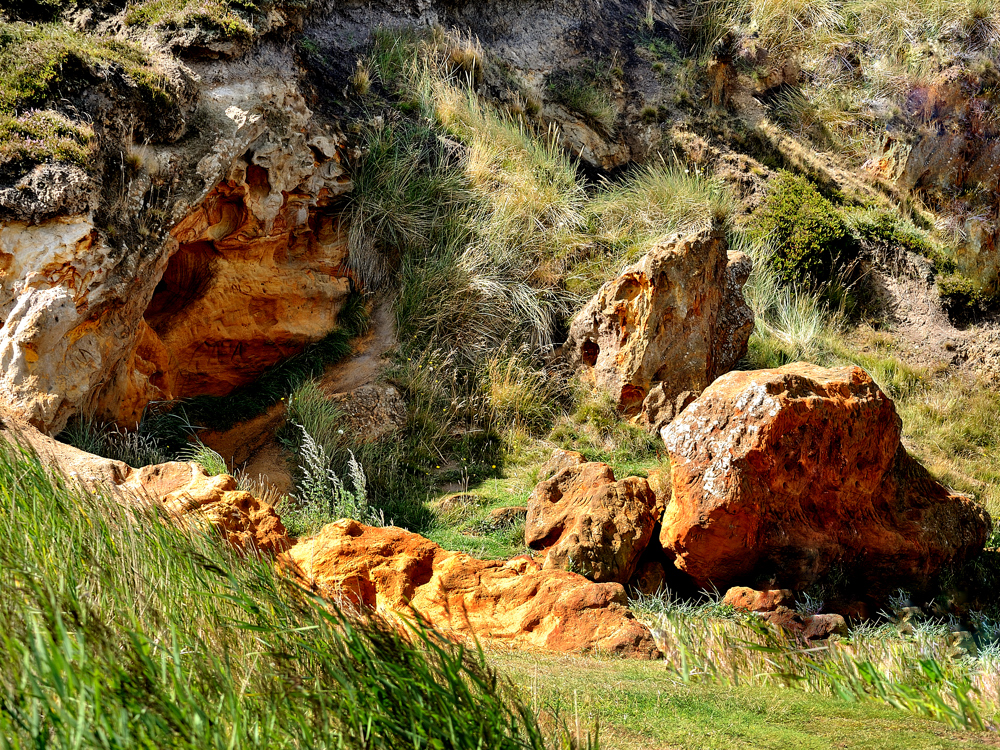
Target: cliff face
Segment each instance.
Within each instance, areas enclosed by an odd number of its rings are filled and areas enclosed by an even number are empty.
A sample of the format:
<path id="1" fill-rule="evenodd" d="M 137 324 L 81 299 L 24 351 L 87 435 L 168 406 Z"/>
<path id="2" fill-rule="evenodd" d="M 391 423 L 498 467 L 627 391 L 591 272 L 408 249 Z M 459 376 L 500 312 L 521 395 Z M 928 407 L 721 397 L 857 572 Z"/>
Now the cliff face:
<path id="1" fill-rule="evenodd" d="M 644 157 L 657 140 L 654 128 L 638 127 L 636 82 L 617 78 L 605 90 L 613 116 L 602 121 L 574 112 L 547 89 L 552 71 L 573 72 L 593 57 L 622 59 L 625 37 L 644 4 L 570 0 L 553 4 L 341 3 L 315 7 L 305 33 L 322 52 L 308 60 L 280 39 L 302 20 L 275 7 L 260 21 L 256 43 L 188 28 L 138 38 L 138 45 L 174 50 L 154 53 L 151 63 L 166 93 L 155 109 L 134 91 L 141 88 L 116 66 L 97 66 L 74 102 L 90 116 L 99 146 L 89 170 L 66 164 L 43 164 L 0 187 L 0 389 L 8 407 L 45 432 L 57 433 L 74 413 L 134 425 L 149 402 L 204 394 L 223 395 L 336 328 L 337 314 L 352 287 L 345 264 L 347 249 L 338 200 L 351 188 L 340 159 L 346 142 L 333 123 L 371 114 L 336 108 L 348 75 L 378 27 L 446 25 L 485 42 L 495 59 L 510 61 L 510 69 L 493 67 L 483 87 L 499 101 L 539 94 L 542 120 L 559 124 L 564 146 L 596 168 L 611 169 Z M 114 15 L 92 27 L 103 34 L 118 27 Z"/>
<path id="2" fill-rule="evenodd" d="M 91 178 L 78 167 L 38 166 L 14 186 L 20 202 L 6 201 L 7 217 L 0 231 L 0 387 L 11 408 L 46 432 L 58 432 L 74 412 L 134 425 L 149 401 L 228 392 L 332 330 L 351 286 L 344 268 L 345 244 L 334 203 L 351 187 L 337 156 L 342 137 L 317 121 L 298 89 L 299 66 L 287 50 L 264 46 L 250 60 L 189 61 L 183 68 L 192 90 L 188 107 L 173 112 L 182 122 L 174 138 L 144 144 L 122 139 L 115 144 L 126 152 L 117 184 L 106 172 Z M 106 111 L 108 137 L 133 113 Z"/>

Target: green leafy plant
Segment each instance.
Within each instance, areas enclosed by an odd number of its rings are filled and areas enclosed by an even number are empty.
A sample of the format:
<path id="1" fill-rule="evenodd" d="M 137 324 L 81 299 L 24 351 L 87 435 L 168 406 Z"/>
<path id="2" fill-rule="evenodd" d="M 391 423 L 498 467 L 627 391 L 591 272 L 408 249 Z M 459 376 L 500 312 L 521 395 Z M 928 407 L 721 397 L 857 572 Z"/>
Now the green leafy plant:
<path id="1" fill-rule="evenodd" d="M 848 234 L 837 209 L 804 177 L 783 172 L 770 185 L 765 202 L 751 217 L 751 233 L 771 245 L 775 251 L 772 262 L 776 270 L 787 284 L 827 280 L 834 264 L 848 247 Z"/>

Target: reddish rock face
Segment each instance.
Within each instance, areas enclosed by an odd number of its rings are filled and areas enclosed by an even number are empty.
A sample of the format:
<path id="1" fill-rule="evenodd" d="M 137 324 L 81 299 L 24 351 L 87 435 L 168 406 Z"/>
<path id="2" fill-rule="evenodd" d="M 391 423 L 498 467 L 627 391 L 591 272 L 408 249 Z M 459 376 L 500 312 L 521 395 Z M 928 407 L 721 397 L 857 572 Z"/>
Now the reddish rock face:
<path id="1" fill-rule="evenodd" d="M 274 555 L 286 551 L 292 543 L 280 518 L 272 506 L 253 497 L 248 491 L 230 491 L 222 494 L 218 501 L 207 506 L 195 515 L 213 526 L 233 548 L 245 552 L 262 552 Z"/>
<path id="2" fill-rule="evenodd" d="M 604 463 L 584 463 L 564 469 L 551 479 L 539 483 L 529 499 L 524 539 L 529 548 L 546 552 L 544 568 L 572 569 L 595 581 L 626 583 L 634 573 L 640 556 L 652 537 L 663 506 L 645 478 L 632 477 L 616 482 L 612 469 Z"/>
<path id="3" fill-rule="evenodd" d="M 662 519 L 661 542 L 676 564 L 701 586 L 727 587 L 736 584 L 801 589 L 834 572 L 844 581 L 860 583 L 873 596 L 902 585 L 912 588 L 922 587 L 946 562 L 959 561 L 984 546 L 991 523 L 988 514 L 969 498 L 949 492 L 908 455 L 900 443 L 901 422 L 892 403 L 863 370 L 853 367 L 831 370 L 800 363 L 773 370 L 727 373 L 661 433 L 671 457 L 673 498 Z"/>
<path id="4" fill-rule="evenodd" d="M 298 543 L 278 559 L 300 580 L 328 598 L 368 610 L 416 613 L 443 633 L 524 648 L 567 652 L 598 651 L 640 658 L 656 658 L 659 654 L 648 629 L 635 620 L 627 609 L 625 591 L 619 584 L 595 584 L 576 574 L 559 570 L 545 570 L 525 555 L 509 561 L 481 561 L 461 553 L 447 551 L 419 535 L 396 528 L 372 528 L 348 519 L 327 526 L 316 536 Z"/>
<path id="5" fill-rule="evenodd" d="M 753 264 L 743 253 L 728 253 L 724 237 L 715 231 L 675 237 L 655 247 L 620 276 L 605 283 L 572 322 L 566 347 L 569 360 L 581 368 L 598 387 L 612 393 L 620 409 L 654 431 L 669 421 L 689 401 L 684 392 L 700 393 L 714 378 L 732 368 L 743 355 L 753 328 L 753 316 L 741 293 Z"/>
<path id="6" fill-rule="evenodd" d="M 786 589 L 760 591 L 747 587 L 734 587 L 727 590 L 722 603 L 743 611 L 760 612 L 768 612 L 775 611 L 780 607 L 790 607 L 794 605 L 794 593 Z"/>

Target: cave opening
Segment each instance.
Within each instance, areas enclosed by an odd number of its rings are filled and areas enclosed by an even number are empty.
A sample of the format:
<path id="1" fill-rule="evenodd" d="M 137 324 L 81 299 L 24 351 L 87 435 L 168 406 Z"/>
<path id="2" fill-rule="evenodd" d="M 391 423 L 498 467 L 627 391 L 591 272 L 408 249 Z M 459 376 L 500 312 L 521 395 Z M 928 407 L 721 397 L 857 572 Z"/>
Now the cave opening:
<path id="1" fill-rule="evenodd" d="M 185 245 L 178 249 L 170 259 L 163 276 L 155 288 L 151 301 L 144 315 L 147 324 L 162 338 L 166 335 L 172 323 L 182 311 L 205 295 L 211 284 L 213 276 L 213 257 L 215 253 L 211 243 L 202 241 Z"/>

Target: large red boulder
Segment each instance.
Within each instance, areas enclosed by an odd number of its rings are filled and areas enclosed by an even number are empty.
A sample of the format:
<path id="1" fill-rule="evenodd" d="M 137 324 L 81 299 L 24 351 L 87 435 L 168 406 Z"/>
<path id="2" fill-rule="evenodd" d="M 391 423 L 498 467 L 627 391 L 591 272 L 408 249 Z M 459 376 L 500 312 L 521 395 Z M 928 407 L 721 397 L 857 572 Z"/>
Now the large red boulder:
<path id="1" fill-rule="evenodd" d="M 580 463 L 561 470 L 552 478 L 539 483 L 529 498 L 525 530 L 525 542 L 529 548 L 545 553 L 544 567 L 568 569 L 581 573 L 594 581 L 627 583 L 635 571 L 640 557 L 652 537 L 663 508 L 662 502 L 645 478 L 630 477 L 617 482 L 612 469 L 606 463 Z"/>
<path id="2" fill-rule="evenodd" d="M 643 659 L 660 656 L 650 632 L 627 609 L 624 587 L 613 583 L 596 584 L 577 574 L 561 570 L 542 570 L 540 565 L 524 555 L 509 561 L 482 561 L 461 553 L 448 551 L 422 536 L 397 528 L 374 528 L 347 519 L 325 526 L 317 536 L 300 541 L 279 560 L 307 586 L 330 599 L 362 610 L 416 614 L 439 630 L 457 637 L 474 637 L 480 641 L 507 644 L 520 648 L 569 652 L 604 652 Z"/>
<path id="3" fill-rule="evenodd" d="M 729 373 L 721 377 L 661 433 L 672 460 L 672 500 L 663 516 L 660 540 L 665 550 L 700 586 L 724 588 L 735 584 L 800 590 L 825 577 L 864 585 L 871 595 L 898 587 L 921 588 L 947 563 L 960 561 L 983 548 L 992 524 L 986 511 L 971 499 L 947 490 L 907 453 L 900 442 L 901 422 L 892 402 L 860 367 L 828 369 L 798 362 L 778 369 Z"/>

